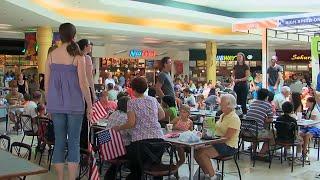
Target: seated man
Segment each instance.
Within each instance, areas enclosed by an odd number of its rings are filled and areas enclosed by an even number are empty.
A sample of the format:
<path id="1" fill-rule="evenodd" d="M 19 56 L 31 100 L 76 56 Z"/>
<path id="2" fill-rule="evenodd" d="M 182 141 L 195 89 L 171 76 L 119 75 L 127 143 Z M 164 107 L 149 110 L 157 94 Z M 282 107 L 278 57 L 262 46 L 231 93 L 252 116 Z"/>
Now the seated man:
<path id="1" fill-rule="evenodd" d="M 282 110 L 282 104 L 287 101 L 289 101 L 290 96 L 291 92 L 290 88 L 287 86 L 283 86 L 281 89 L 281 93 L 275 95 L 274 100 L 273 100 L 276 106 L 277 111 L 278 110 Z"/>
<path id="2" fill-rule="evenodd" d="M 31 116 L 32 120 L 33 128 L 34 132 L 37 132 L 38 128 L 36 125 L 36 119 L 35 119 L 38 115 L 38 104 L 40 103 L 41 97 L 41 92 L 39 91 L 35 91 L 33 94 L 33 99 L 31 100 L 25 105 L 23 114 Z M 22 121 L 23 123 L 23 118 Z"/>
<path id="3" fill-rule="evenodd" d="M 18 105 L 20 104 L 24 101 L 24 97 L 23 94 L 19 93 L 18 90 L 18 85 L 16 80 L 13 80 L 9 82 L 10 91 L 9 92 L 6 96 L 5 98 L 11 107 L 12 106 Z M 8 116 L 9 116 L 10 121 L 14 122 L 15 124 L 16 125 L 12 128 L 15 130 L 19 129 L 19 123 L 16 119 L 16 113 L 21 113 L 20 108 L 9 108 Z"/>
<path id="4" fill-rule="evenodd" d="M 263 88 L 263 89 L 258 90 L 257 95 L 257 100 L 253 101 L 248 112 L 247 113 L 246 119 L 249 120 L 253 120 L 257 122 L 258 130 L 258 138 L 264 138 L 268 139 L 273 140 L 273 136 L 271 132 L 264 127 L 273 121 L 273 113 L 271 104 L 267 101 L 268 99 L 269 92 L 268 90 Z M 244 126 L 251 131 L 247 134 L 255 134 L 257 128 L 252 125 L 254 124 L 249 124 L 245 125 L 244 123 L 243 127 Z M 268 150 L 268 148 L 267 143 L 264 143 L 261 150 L 260 151 L 260 155 L 264 155 Z M 256 144 L 254 144 L 252 149 L 256 149 Z M 273 143 L 270 140 L 269 143 Z"/>
<path id="5" fill-rule="evenodd" d="M 195 97 L 191 94 L 189 93 L 191 92 L 189 88 L 185 88 L 183 91 L 184 95 L 184 104 L 186 104 L 191 107 L 195 107 L 196 106 L 196 102 Z"/>

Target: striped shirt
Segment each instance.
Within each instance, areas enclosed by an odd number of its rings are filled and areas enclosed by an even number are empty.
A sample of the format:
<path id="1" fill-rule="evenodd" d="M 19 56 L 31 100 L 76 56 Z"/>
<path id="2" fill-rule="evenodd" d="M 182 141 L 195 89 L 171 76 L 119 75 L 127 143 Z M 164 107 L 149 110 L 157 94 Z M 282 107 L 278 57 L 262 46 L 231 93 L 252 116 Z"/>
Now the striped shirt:
<path id="1" fill-rule="evenodd" d="M 253 120 L 257 122 L 258 127 L 258 131 L 263 130 L 264 128 L 264 123 L 267 118 L 273 118 L 273 113 L 271 104 L 268 102 L 267 101 L 255 100 L 250 106 L 250 108 L 248 112 L 247 111 L 246 119 L 249 120 Z M 255 132 L 255 128 L 253 125 L 249 125 L 248 129 L 253 131 L 254 132 Z"/>

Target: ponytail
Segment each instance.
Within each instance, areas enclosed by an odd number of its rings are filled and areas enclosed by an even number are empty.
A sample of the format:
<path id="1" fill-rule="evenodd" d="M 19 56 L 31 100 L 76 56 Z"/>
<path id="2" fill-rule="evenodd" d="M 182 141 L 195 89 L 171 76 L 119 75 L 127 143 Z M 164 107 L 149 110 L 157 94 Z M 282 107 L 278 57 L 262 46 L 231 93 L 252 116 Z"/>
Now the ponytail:
<path id="1" fill-rule="evenodd" d="M 78 56 L 76 55 L 82 56 L 82 53 L 77 43 L 73 41 L 71 41 L 69 45 L 67 47 L 67 51 L 70 56 Z"/>

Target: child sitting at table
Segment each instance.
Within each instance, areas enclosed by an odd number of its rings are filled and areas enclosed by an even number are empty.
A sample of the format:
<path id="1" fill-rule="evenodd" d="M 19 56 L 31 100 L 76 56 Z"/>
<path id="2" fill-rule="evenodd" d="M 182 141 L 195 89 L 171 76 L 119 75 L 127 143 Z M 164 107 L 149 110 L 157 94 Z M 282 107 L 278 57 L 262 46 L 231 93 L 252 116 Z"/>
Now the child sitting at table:
<path id="1" fill-rule="evenodd" d="M 299 130 L 301 130 L 299 134 L 303 139 L 303 146 L 302 156 L 304 156 L 305 161 L 309 161 L 307 154 L 309 142 L 312 137 L 319 137 L 320 135 L 320 125 L 319 124 L 309 127 L 304 127 Z M 320 107 L 317 103 L 318 100 L 319 102 L 319 94 L 317 94 L 315 100 L 315 97 L 311 97 L 307 98 L 307 101 L 306 106 L 308 109 L 306 115 L 306 119 L 313 120 L 319 120 L 320 118 Z"/>
<path id="2" fill-rule="evenodd" d="M 277 136 L 277 140 L 286 141 L 293 141 L 295 138 L 295 132 L 293 131 L 297 130 L 292 128 L 294 127 L 289 127 L 282 124 L 276 124 Z M 292 117 L 293 109 L 293 104 L 290 102 L 284 102 L 282 106 L 283 115 L 279 116 L 276 120 L 277 122 L 281 122 L 294 123 L 297 127 L 297 124 L 296 119 Z"/>
<path id="3" fill-rule="evenodd" d="M 165 112 L 165 120 L 164 118 L 163 122 L 167 123 L 170 121 L 168 120 L 172 120 L 176 118 L 178 113 L 178 110 L 176 106 L 175 99 L 174 97 L 167 95 L 165 95 L 162 99 L 162 100 L 161 104 Z"/>
<path id="4" fill-rule="evenodd" d="M 184 131 L 193 130 L 193 122 L 189 119 L 190 113 L 190 107 L 187 105 L 182 105 L 180 108 L 180 115 L 177 117 L 172 121 L 174 131 L 175 130 L 180 131 Z M 177 148 L 179 159 L 178 163 L 176 164 L 180 165 L 184 163 L 185 161 L 185 159 L 184 148 Z"/>
<path id="5" fill-rule="evenodd" d="M 198 110 L 205 110 L 206 108 L 205 99 L 204 98 L 204 94 L 203 96 L 202 94 L 198 96 L 198 99 L 197 106 L 196 106 Z"/>

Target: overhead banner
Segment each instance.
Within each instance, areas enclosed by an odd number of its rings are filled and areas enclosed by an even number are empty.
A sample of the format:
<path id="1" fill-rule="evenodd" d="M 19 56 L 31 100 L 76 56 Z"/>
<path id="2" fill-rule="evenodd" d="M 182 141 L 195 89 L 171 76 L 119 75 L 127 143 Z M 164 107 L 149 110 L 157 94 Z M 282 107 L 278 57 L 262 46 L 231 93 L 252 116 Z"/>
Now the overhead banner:
<path id="1" fill-rule="evenodd" d="M 294 26 L 301 25 L 309 25 L 316 24 L 320 23 L 320 16 L 312 16 L 310 17 L 302 17 L 296 18 L 284 19 L 280 19 L 278 22 L 278 27 Z"/>

